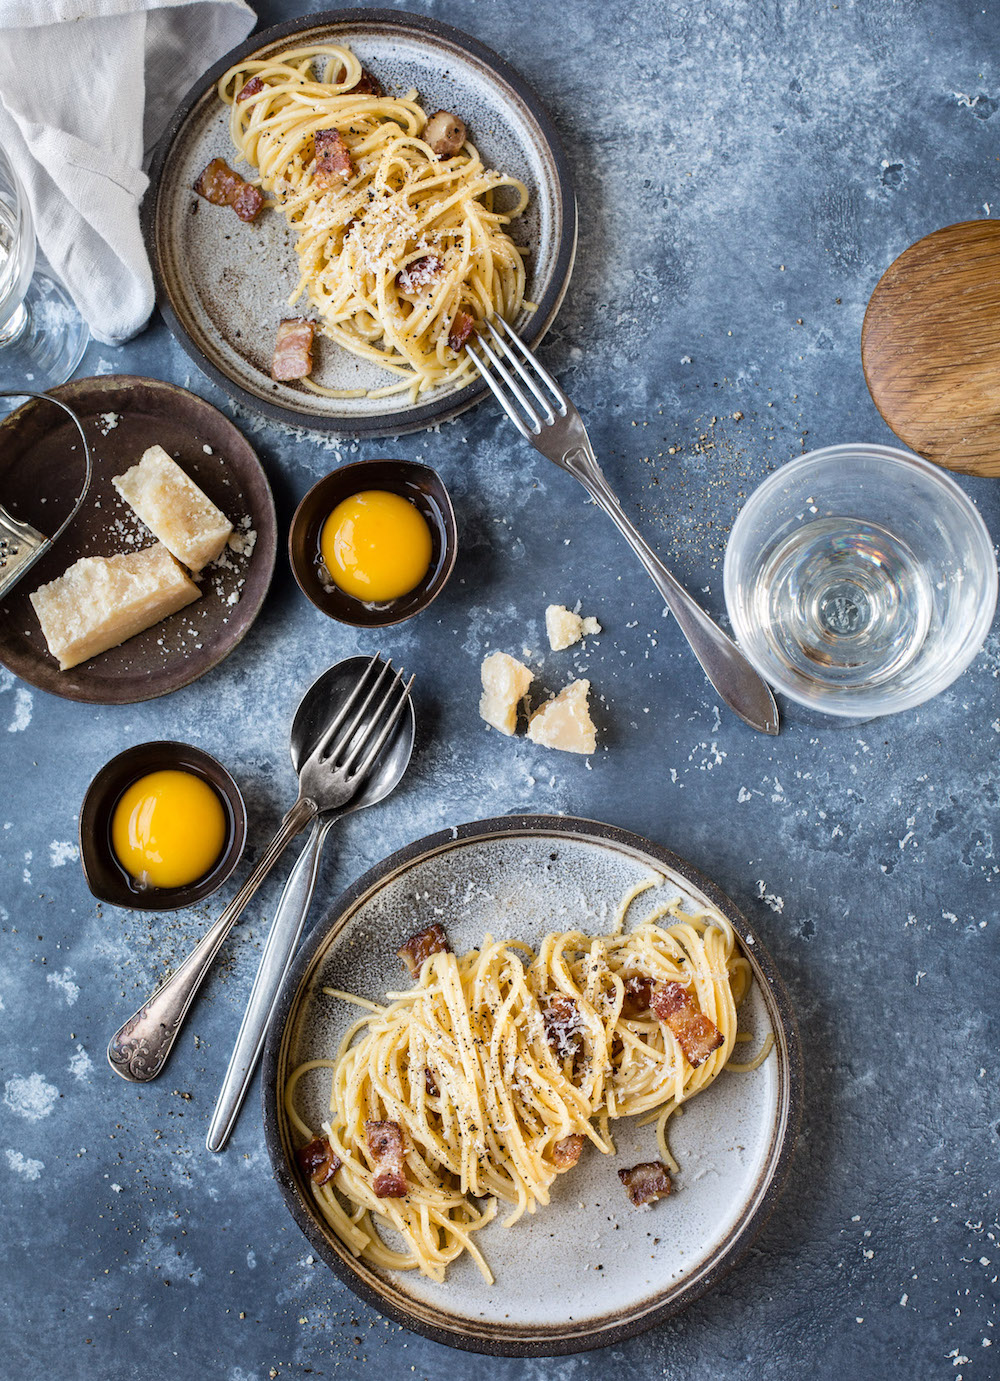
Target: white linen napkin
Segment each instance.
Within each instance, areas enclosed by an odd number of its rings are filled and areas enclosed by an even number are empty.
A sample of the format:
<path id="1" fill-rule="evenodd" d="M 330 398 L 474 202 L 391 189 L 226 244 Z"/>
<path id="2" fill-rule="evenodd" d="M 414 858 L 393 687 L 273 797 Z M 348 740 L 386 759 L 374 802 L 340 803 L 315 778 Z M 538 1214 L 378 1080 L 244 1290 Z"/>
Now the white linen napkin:
<path id="1" fill-rule="evenodd" d="M 257 18 L 245 0 L 0 0 L 0 140 L 28 192 L 40 249 L 67 288 L 98 341 L 120 345 L 143 328 L 154 306 L 153 281 L 139 226 L 139 204 L 148 181 L 143 169 L 144 148 L 150 149 L 182 96 L 202 72 L 249 33 Z"/>

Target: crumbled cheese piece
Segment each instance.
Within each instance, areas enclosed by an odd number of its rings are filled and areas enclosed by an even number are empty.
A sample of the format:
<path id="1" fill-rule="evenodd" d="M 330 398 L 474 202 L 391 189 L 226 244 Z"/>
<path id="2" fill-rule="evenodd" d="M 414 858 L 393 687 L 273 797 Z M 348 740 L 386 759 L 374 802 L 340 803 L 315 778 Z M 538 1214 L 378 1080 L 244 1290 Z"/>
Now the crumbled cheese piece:
<path id="1" fill-rule="evenodd" d="M 228 519 L 163 449 L 157 445 L 146 450 L 140 461 L 123 475 L 112 478 L 116 489 L 142 520 L 175 557 L 196 574 L 223 551 L 233 529 Z"/>
<path id="2" fill-rule="evenodd" d="M 58 660 L 62 671 L 69 669 L 129 639 L 199 598 L 200 592 L 163 544 L 158 542 L 151 547 L 110 557 L 83 557 L 71 566 L 62 576 L 40 587 L 30 597 L 50 651 Z"/>
<path id="3" fill-rule="evenodd" d="M 588 755 L 596 750 L 596 729 L 590 716 L 588 704 L 589 680 L 580 678 L 567 686 L 553 699 L 545 703 L 532 714 L 527 731 L 529 739 L 540 745 L 565 751 Z"/>
<path id="4" fill-rule="evenodd" d="M 602 629 L 597 619 L 592 617 L 582 618 L 579 614 L 559 605 L 549 605 L 545 612 L 546 630 L 551 649 L 557 651 L 566 649 L 585 636 L 601 634 Z"/>
<path id="5" fill-rule="evenodd" d="M 481 669 L 483 692 L 480 702 L 480 715 L 489 724 L 505 735 L 510 736 L 516 732 L 519 704 L 527 693 L 533 678 L 531 671 L 516 659 L 505 653 L 497 651 L 490 654 L 484 659 Z"/>

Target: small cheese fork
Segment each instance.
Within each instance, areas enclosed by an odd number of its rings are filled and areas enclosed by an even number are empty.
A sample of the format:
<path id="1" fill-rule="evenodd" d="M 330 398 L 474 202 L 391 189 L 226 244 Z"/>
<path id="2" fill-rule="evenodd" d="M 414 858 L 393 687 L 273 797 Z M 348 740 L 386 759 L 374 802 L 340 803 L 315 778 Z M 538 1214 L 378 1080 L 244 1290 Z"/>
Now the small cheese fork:
<path id="1" fill-rule="evenodd" d="M 684 634 L 709 680 L 729 707 L 753 729 L 773 736 L 779 732 L 778 708 L 770 690 L 739 649 L 670 573 L 628 518 L 600 468 L 580 415 L 565 393 L 513 331 L 497 317 L 503 335 L 488 321 L 465 345 L 482 376 L 513 423 L 532 447 L 578 480 L 618 528 L 641 561 Z"/>

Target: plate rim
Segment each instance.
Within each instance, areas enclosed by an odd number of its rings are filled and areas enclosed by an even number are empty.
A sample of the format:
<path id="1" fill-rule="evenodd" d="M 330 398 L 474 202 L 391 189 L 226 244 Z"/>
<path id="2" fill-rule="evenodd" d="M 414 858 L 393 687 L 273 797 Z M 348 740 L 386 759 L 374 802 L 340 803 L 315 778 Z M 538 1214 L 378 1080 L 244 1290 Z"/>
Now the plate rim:
<path id="1" fill-rule="evenodd" d="M 177 106 L 155 146 L 149 169 L 149 184 L 140 209 L 141 231 L 153 274 L 157 306 L 170 333 L 195 365 L 237 402 L 260 415 L 292 427 L 361 439 L 390 437 L 428 429 L 451 420 L 483 400 L 490 391 L 481 378 L 461 389 L 406 412 L 343 419 L 289 408 L 248 391 L 210 360 L 190 337 L 174 309 L 159 257 L 158 238 L 163 174 L 172 149 L 195 105 L 229 67 L 276 41 L 319 27 L 355 27 L 368 23 L 419 32 L 432 39 L 442 39 L 477 58 L 514 90 L 535 118 L 552 157 L 562 205 L 558 248 L 549 288 L 542 294 L 527 342 L 534 349 L 546 335 L 563 303 L 573 272 L 578 240 L 579 212 L 569 159 L 556 125 L 534 87 L 501 55 L 462 29 L 429 16 L 377 7 L 330 9 L 308 13 L 256 32 L 223 56 L 192 85 Z"/>
<path id="2" fill-rule="evenodd" d="M 710 1290 L 745 1257 L 769 1219 L 786 1184 L 802 1120 L 804 1075 L 800 1033 L 788 991 L 769 953 L 735 903 L 699 869 L 668 848 L 622 827 L 582 817 L 519 813 L 474 821 L 436 831 L 400 848 L 373 866 L 334 899 L 324 917 L 308 934 L 283 981 L 264 1048 L 261 1089 L 265 1140 L 274 1178 L 288 1211 L 313 1248 L 336 1276 L 368 1305 L 409 1329 L 453 1348 L 496 1356 L 541 1357 L 564 1355 L 614 1345 L 667 1321 Z M 590 1320 L 571 1330 L 559 1325 L 509 1325 L 497 1334 L 498 1321 L 475 1321 L 473 1332 L 463 1332 L 420 1316 L 373 1288 L 346 1260 L 333 1253 L 318 1228 L 283 1151 L 281 1136 L 282 1104 L 276 1081 L 287 1043 L 290 1016 L 319 953 L 330 935 L 368 896 L 407 869 L 431 857 L 471 843 L 517 835 L 573 837 L 649 857 L 667 866 L 704 894 L 733 925 L 758 978 L 763 977 L 777 1017 L 775 1035 L 784 1056 L 784 1074 L 769 1151 L 770 1173 L 757 1181 L 748 1206 L 694 1280 L 621 1321 L 595 1325 Z"/>
<path id="3" fill-rule="evenodd" d="M 261 523 L 257 525 L 258 537 L 252 559 L 262 560 L 267 567 L 257 602 L 249 618 L 234 638 L 201 664 L 163 688 L 157 688 L 155 676 L 138 688 L 134 694 L 122 695 L 91 694 L 79 686 L 43 683 L 34 671 L 35 660 L 25 667 L 19 663 L 14 665 L 0 645 L 0 666 L 35 689 L 74 703 L 101 705 L 121 705 L 138 704 L 160 698 L 191 685 L 219 665 L 241 644 L 258 617 L 271 587 L 277 554 L 277 516 L 272 488 L 258 452 L 238 426 L 216 406 L 192 391 L 172 381 L 131 374 L 110 374 L 74 378 L 50 390 L 51 395 L 73 407 L 75 394 L 88 386 L 101 385 L 110 393 L 116 384 L 126 394 L 137 386 L 162 390 L 168 395 L 181 394 L 195 401 L 199 408 L 213 413 L 239 438 L 255 462 L 263 484 L 264 514 L 254 514 L 255 524 L 262 516 L 268 521 L 268 537 L 261 541 Z M 3 417 L 2 424 L 6 426 L 36 400 L 31 399 Z"/>

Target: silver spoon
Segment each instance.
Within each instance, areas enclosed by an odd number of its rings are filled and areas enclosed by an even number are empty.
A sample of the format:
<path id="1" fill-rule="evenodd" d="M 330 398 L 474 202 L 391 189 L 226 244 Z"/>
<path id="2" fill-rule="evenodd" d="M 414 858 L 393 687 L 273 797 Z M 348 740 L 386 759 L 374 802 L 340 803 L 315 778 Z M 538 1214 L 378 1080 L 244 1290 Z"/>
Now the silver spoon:
<path id="1" fill-rule="evenodd" d="M 407 706 L 410 683 L 404 687 L 400 675 L 376 654 L 366 665 L 349 697 L 335 705 L 329 705 L 313 750 L 299 767 L 299 796 L 242 889 L 183 963 L 112 1037 L 107 1054 L 113 1069 L 129 1081 L 146 1082 L 156 1077 L 162 1069 L 194 997 L 227 934 L 291 840 L 321 811 L 343 807 L 362 787 L 382 751 L 393 735 Z"/>
<path id="2" fill-rule="evenodd" d="M 286 883 L 267 937 L 254 984 L 206 1139 L 208 1150 L 222 1152 L 234 1127 L 258 1062 L 276 1002 L 302 933 L 315 886 L 324 842 L 333 824 L 348 813 L 379 803 L 398 785 L 409 763 L 415 735 L 415 719 L 411 700 L 407 697 L 406 710 L 357 793 L 343 806 L 322 811 L 315 819 L 312 832 Z M 294 718 L 291 734 L 291 757 L 296 771 L 311 751 L 322 728 L 323 711 L 348 697 L 367 659 L 353 657 L 324 672 L 306 694 Z"/>

